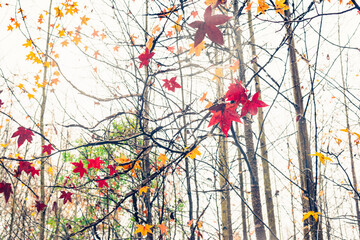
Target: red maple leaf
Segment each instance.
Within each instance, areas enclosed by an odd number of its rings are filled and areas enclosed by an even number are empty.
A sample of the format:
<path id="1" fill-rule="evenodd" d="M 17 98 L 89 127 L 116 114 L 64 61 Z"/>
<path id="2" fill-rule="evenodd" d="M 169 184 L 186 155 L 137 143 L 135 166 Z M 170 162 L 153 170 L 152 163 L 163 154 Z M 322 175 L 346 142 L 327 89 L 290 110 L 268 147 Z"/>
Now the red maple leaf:
<path id="1" fill-rule="evenodd" d="M 2 102 L 1 98 L 0 100 L 0 107 L 5 103 L 3 102 Z"/>
<path id="2" fill-rule="evenodd" d="M 237 81 L 235 78 L 235 83 L 230 84 L 230 85 L 227 92 L 226 91 L 225 99 L 227 99 L 229 101 L 235 101 L 233 102 L 244 104 L 248 99 L 246 93 L 247 90 L 243 87 L 241 81 Z"/>
<path id="3" fill-rule="evenodd" d="M 20 147 L 25 141 L 26 139 L 30 144 L 32 141 L 32 136 L 34 136 L 34 135 L 31 129 L 26 129 L 23 127 L 18 127 L 18 129 L 17 131 L 13 133 L 12 138 L 19 136 L 18 141 L 18 147 Z"/>
<path id="4" fill-rule="evenodd" d="M 27 161 L 20 161 L 18 167 L 16 171 L 15 169 L 15 177 L 19 177 L 23 170 L 28 176 L 31 172 L 32 177 L 35 177 L 33 176 L 38 175 L 39 177 L 40 170 L 36 170 L 32 165 L 33 164 Z"/>
<path id="5" fill-rule="evenodd" d="M 87 170 L 84 167 L 84 165 L 80 159 L 80 162 L 78 163 L 74 162 L 70 164 L 72 164 L 76 167 L 73 171 L 73 173 L 75 173 L 79 172 L 80 173 L 80 177 L 81 179 L 86 172 L 87 174 Z"/>
<path id="6" fill-rule="evenodd" d="M 145 51 L 145 52 L 140 55 L 138 56 L 140 57 L 138 57 L 141 62 L 139 68 L 141 68 L 143 66 L 148 66 L 149 62 L 149 58 L 150 60 L 154 55 L 156 53 L 152 52 L 150 53 L 149 49 L 147 47 Z"/>
<path id="7" fill-rule="evenodd" d="M 7 203 L 11 194 L 13 193 L 11 184 L 9 183 L 7 183 L 3 181 L 0 184 L 0 193 L 4 193 L 5 201 Z"/>
<path id="8" fill-rule="evenodd" d="M 60 199 L 62 198 L 64 199 L 63 202 L 65 205 L 67 201 L 72 202 L 72 198 L 71 197 L 73 193 L 64 191 L 61 191 L 61 194 Z"/>
<path id="9" fill-rule="evenodd" d="M 107 167 L 110 171 L 110 176 L 115 174 L 118 173 L 118 172 L 115 167 L 114 165 L 108 165 Z"/>
<path id="10" fill-rule="evenodd" d="M 31 168 L 25 171 L 29 176 L 30 172 L 33 178 L 36 174 L 37 175 L 39 176 L 40 170 L 37 170 L 33 167 L 31 167 Z"/>
<path id="11" fill-rule="evenodd" d="M 54 151 L 54 149 L 51 144 L 47 144 L 49 145 L 44 145 L 42 146 L 43 150 L 42 153 L 47 153 L 49 156 L 51 153 L 53 149 Z"/>
<path id="12" fill-rule="evenodd" d="M 189 24 L 189 26 L 193 28 L 197 28 L 197 30 L 195 36 L 195 40 L 194 47 L 195 47 L 202 42 L 205 37 L 206 33 L 209 38 L 212 41 L 218 44 L 223 45 L 224 43 L 223 35 L 220 30 L 216 27 L 216 25 L 220 25 L 225 23 L 232 17 L 230 17 L 223 15 L 212 15 L 212 8 L 210 4 L 206 9 L 204 13 L 204 21 L 196 21 Z"/>
<path id="13" fill-rule="evenodd" d="M 15 169 L 16 174 L 15 175 L 16 177 L 20 176 L 22 171 L 24 171 L 29 174 L 30 172 L 31 167 L 31 163 L 27 161 L 20 161 L 18 167 L 16 171 Z"/>
<path id="14" fill-rule="evenodd" d="M 209 109 L 213 115 L 209 122 L 208 128 L 209 127 L 216 124 L 216 123 L 220 123 L 220 127 L 223 132 L 227 138 L 227 134 L 231 126 L 231 121 L 241 122 L 240 118 L 236 111 L 235 111 L 238 105 L 239 104 L 233 103 L 221 103 L 223 104 L 216 105 L 209 108 Z"/>
<path id="15" fill-rule="evenodd" d="M 181 86 L 176 82 L 176 78 L 178 77 L 172 77 L 170 80 L 166 79 L 162 80 L 166 83 L 163 84 L 163 87 L 167 88 L 169 91 L 173 91 L 174 93 L 176 87 L 177 88 L 181 88 Z"/>
<path id="16" fill-rule="evenodd" d="M 36 201 L 36 202 L 35 206 L 38 212 L 40 212 L 45 208 L 48 206 L 41 201 Z"/>
<path id="17" fill-rule="evenodd" d="M 260 100 L 258 100 L 259 96 L 259 92 L 256 92 L 253 96 L 251 101 L 249 100 L 246 101 L 242 108 L 241 113 L 241 117 L 244 116 L 250 111 L 251 116 L 252 115 L 256 115 L 259 107 L 264 107 L 268 106 L 267 104 Z"/>
<path id="18" fill-rule="evenodd" d="M 103 167 L 100 164 L 106 163 L 102 160 L 100 160 L 100 157 L 98 157 L 94 159 L 87 159 L 88 163 L 89 161 L 88 168 L 88 169 L 93 168 L 97 169 L 101 169 Z"/>
<path id="19" fill-rule="evenodd" d="M 109 186 L 107 182 L 106 183 L 106 179 L 101 179 L 97 176 L 97 179 L 100 179 L 98 180 L 95 181 L 98 183 L 98 187 L 101 188 L 105 186 L 105 187 L 109 188 Z"/>

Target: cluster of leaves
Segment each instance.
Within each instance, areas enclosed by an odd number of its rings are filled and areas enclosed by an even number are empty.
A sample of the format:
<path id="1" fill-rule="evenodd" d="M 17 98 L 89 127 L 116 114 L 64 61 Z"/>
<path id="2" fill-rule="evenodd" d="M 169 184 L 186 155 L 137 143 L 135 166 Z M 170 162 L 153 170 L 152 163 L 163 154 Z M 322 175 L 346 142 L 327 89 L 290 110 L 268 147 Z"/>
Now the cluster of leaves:
<path id="1" fill-rule="evenodd" d="M 235 80 L 235 83 L 230 84 L 229 88 L 225 95 L 225 99 L 230 102 L 221 103 L 210 107 L 209 110 L 214 114 L 210 120 L 208 127 L 212 126 L 218 123 L 220 124 L 220 127 L 226 137 L 231 126 L 232 121 L 241 122 L 240 118 L 245 116 L 249 111 L 251 115 L 256 115 L 259 109 L 257 108 L 269 106 L 259 99 L 259 92 L 254 93 L 250 101 L 250 96 L 246 94 L 248 92 L 242 85 L 241 81 Z M 237 107 L 241 104 L 242 106 L 240 117 L 236 112 Z"/>

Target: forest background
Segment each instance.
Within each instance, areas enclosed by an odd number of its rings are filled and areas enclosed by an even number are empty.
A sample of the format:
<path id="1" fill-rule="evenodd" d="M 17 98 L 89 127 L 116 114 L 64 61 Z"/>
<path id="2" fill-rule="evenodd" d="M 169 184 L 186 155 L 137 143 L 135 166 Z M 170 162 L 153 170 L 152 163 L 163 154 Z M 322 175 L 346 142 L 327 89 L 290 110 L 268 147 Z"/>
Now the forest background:
<path id="1" fill-rule="evenodd" d="M 0 146 L 1 239 L 296 239 L 360 239 L 359 183 L 356 175 L 359 171 L 359 94 L 360 8 L 356 1 L 303 1 L 171 0 L 86 1 L 58 0 L 5 1 L 0 0 L 0 79 L 1 91 Z"/>

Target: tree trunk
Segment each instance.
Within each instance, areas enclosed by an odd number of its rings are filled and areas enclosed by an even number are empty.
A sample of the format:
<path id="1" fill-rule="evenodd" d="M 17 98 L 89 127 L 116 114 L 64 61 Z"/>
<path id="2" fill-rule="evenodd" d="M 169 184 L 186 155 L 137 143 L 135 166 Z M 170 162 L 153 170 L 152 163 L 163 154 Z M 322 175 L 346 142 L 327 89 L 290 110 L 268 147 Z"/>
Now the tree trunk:
<path id="1" fill-rule="evenodd" d="M 285 14 L 287 22 L 286 23 L 287 39 L 289 48 L 288 49 L 290 61 L 290 68 L 295 106 L 296 116 L 297 138 L 297 142 L 299 166 L 301 183 L 301 187 L 306 191 L 302 193 L 302 205 L 304 214 L 309 211 L 313 211 L 317 212 L 317 206 L 315 201 L 316 195 L 313 179 L 312 164 L 310 156 L 310 147 L 305 116 L 304 115 L 304 111 L 302 95 L 301 91 L 300 80 L 297 63 L 294 36 L 290 20 L 290 11 L 286 9 Z M 303 231 L 304 235 L 304 239 L 311 239 L 309 238 L 323 240 L 321 225 L 318 223 L 321 221 L 316 221 L 312 218 L 309 218 L 304 221 L 304 226 Z"/>
<path id="2" fill-rule="evenodd" d="M 145 70 L 145 80 L 144 89 L 145 87 L 143 98 L 143 112 L 141 118 L 143 115 L 143 131 L 146 132 L 148 131 L 148 123 L 149 125 L 148 119 L 150 108 L 149 109 L 150 89 L 148 85 L 149 81 L 148 65 Z M 144 154 L 143 159 L 143 166 L 142 170 L 143 172 L 143 179 L 147 179 L 150 175 L 151 168 L 150 165 L 150 149 L 147 149 Z M 144 202 L 147 213 L 146 220 L 146 224 L 152 225 L 152 213 L 151 200 L 150 191 L 147 191 L 144 197 Z M 145 9 L 146 7 L 145 26 L 145 46 L 147 41 L 148 23 L 149 2 L 150 1 L 146 0 L 146 4 Z M 150 147 L 150 141 L 149 137 L 145 135 L 143 141 L 143 145 L 144 149 Z M 153 235 L 148 233 L 147 238 L 149 240 L 153 240 Z"/>
<path id="3" fill-rule="evenodd" d="M 354 161 L 351 133 L 350 128 L 348 112 L 348 107 L 347 103 L 346 94 L 347 87 L 345 81 L 343 65 L 342 53 L 342 49 L 340 49 L 340 62 L 342 81 L 343 87 L 344 103 L 346 122 L 346 127 L 348 130 L 348 144 L 349 148 L 350 160 L 352 176 L 353 185 L 356 190 L 358 189 L 357 179 Z M 360 238 L 360 217 L 359 202 L 359 198 L 358 198 L 356 193 L 354 192 L 355 209 L 356 213 L 357 222 L 359 234 L 359 240 Z M 340 31 L 339 20 L 338 22 L 338 34 L 339 44 L 340 42 Z"/>
<path id="4" fill-rule="evenodd" d="M 258 108 L 258 124 L 260 136 L 260 146 L 262 162 L 263 170 L 263 174 L 265 190 L 265 196 L 266 206 L 267 210 L 268 224 L 273 234 L 270 234 L 270 239 L 273 240 L 277 239 L 276 236 L 276 224 L 273 201 L 269 166 L 268 161 L 268 154 L 265 135 L 265 129 L 263 123 L 264 123 L 263 110 L 262 108 Z M 251 11 L 248 11 L 248 21 L 250 36 L 252 56 L 255 59 L 257 55 L 256 53 L 254 32 L 253 28 Z M 262 100 L 259 76 L 255 74 L 255 87 L 257 92 L 259 92 L 259 100 Z M 255 73 L 258 72 L 258 67 L 255 60 L 253 62 L 253 69 Z"/>
<path id="5" fill-rule="evenodd" d="M 245 194 L 244 196 L 245 191 L 244 186 L 244 176 L 243 178 L 244 173 L 242 165 L 241 154 L 241 153 L 240 149 L 237 149 L 238 156 L 239 172 L 239 178 L 240 190 L 240 194 L 241 198 L 245 200 Z M 246 210 L 244 201 L 241 201 L 241 214 L 243 229 L 242 227 L 243 236 L 242 240 L 246 240 L 248 239 L 247 228 L 247 223 Z M 239 130 L 239 125 L 238 123 L 234 123 L 236 124 L 236 136 L 238 136 Z"/>
<path id="6" fill-rule="evenodd" d="M 246 153 L 251 169 L 249 169 L 251 181 L 251 193 L 252 203 L 254 215 L 254 219 L 255 231 L 257 240 L 261 240 L 266 239 L 265 228 L 264 228 L 262 212 L 262 207 L 260 195 L 260 190 L 259 186 L 258 177 L 257 160 L 255 154 L 254 147 L 252 126 L 251 125 L 252 121 L 249 114 L 248 114 L 243 118 L 244 122 L 244 128 L 246 149 L 247 151 Z M 241 81 L 245 84 L 246 83 L 245 74 L 245 70 L 241 40 L 241 31 L 239 27 L 236 27 L 235 37 L 236 41 L 236 45 L 238 46 L 237 53 L 237 57 L 239 61 L 239 72 Z M 239 26 L 238 21 L 235 26 Z"/>
<path id="7" fill-rule="evenodd" d="M 46 104 L 47 97 L 46 90 L 46 86 L 45 83 L 42 89 L 42 99 L 40 109 L 40 125 L 39 123 L 40 131 L 40 135 L 44 136 L 45 133 L 44 128 L 44 119 Z M 41 161 L 40 174 L 40 201 L 45 204 L 45 164 L 46 159 L 42 157 Z M 49 6 L 49 12 L 46 45 L 44 62 L 45 64 L 48 60 L 48 56 L 50 37 L 51 14 L 52 4 L 52 0 L 51 0 Z M 40 214 L 40 240 L 44 240 L 45 238 L 45 231 L 46 211 L 46 207 Z M 43 83 L 46 82 L 47 72 L 48 68 L 46 64 L 44 65 L 43 78 Z M 45 145 L 45 140 L 42 136 L 41 141 L 41 146 Z M 41 152 L 41 157 L 45 156 L 43 152 Z"/>
<path id="8" fill-rule="evenodd" d="M 220 199 L 221 203 L 221 208 L 222 230 L 222 235 L 224 240 L 232 240 L 233 238 L 232 228 L 231 211 L 231 206 L 229 186 L 229 172 L 228 155 L 227 142 L 225 136 L 221 135 L 219 138 L 219 161 L 218 166 L 220 177 L 220 185 L 221 195 Z M 223 79 L 221 77 L 218 82 L 217 93 L 218 91 L 218 97 L 222 96 L 224 93 Z"/>

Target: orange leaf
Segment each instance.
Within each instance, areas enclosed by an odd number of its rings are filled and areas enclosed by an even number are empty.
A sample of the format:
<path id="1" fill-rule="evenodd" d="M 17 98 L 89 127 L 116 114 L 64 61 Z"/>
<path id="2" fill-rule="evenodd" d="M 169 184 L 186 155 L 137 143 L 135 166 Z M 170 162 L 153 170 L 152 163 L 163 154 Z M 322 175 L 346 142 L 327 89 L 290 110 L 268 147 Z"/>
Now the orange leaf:
<path id="1" fill-rule="evenodd" d="M 161 160 L 164 166 L 166 163 L 166 161 L 168 161 L 168 159 L 165 154 L 161 153 L 158 158 L 158 160 Z"/>
<path id="2" fill-rule="evenodd" d="M 153 34 L 154 34 L 159 31 L 161 30 L 159 26 L 160 25 L 157 25 L 153 28 L 152 33 Z"/>
<path id="3" fill-rule="evenodd" d="M 187 223 L 187 227 L 190 227 L 192 225 L 193 221 L 194 220 L 189 220 L 188 225 Z"/>
<path id="4" fill-rule="evenodd" d="M 161 235 L 166 234 L 168 237 L 167 228 L 164 223 L 159 224 L 158 226 L 160 229 Z"/>
<path id="5" fill-rule="evenodd" d="M 213 104 L 213 103 L 209 101 L 207 105 L 206 104 L 205 108 L 208 108 L 212 106 Z"/>
<path id="6" fill-rule="evenodd" d="M 199 100 L 202 102 L 204 101 L 207 95 L 207 92 L 204 92 L 202 96 Z"/>
<path id="7" fill-rule="evenodd" d="M 85 15 L 79 19 L 81 19 L 81 25 L 84 25 L 82 24 L 87 25 L 87 23 L 90 19 L 91 18 L 87 18 Z"/>
<path id="8" fill-rule="evenodd" d="M 153 225 L 146 224 L 145 226 L 143 225 L 135 225 L 137 226 L 137 230 L 134 233 L 134 234 L 139 232 L 144 236 L 148 235 L 147 234 L 147 233 L 151 233 L 152 235 L 152 232 L 150 228 L 154 227 L 153 226 Z"/>
<path id="9" fill-rule="evenodd" d="M 246 12 L 249 12 L 253 3 L 254 2 L 249 2 L 246 8 L 245 9 Z"/>

